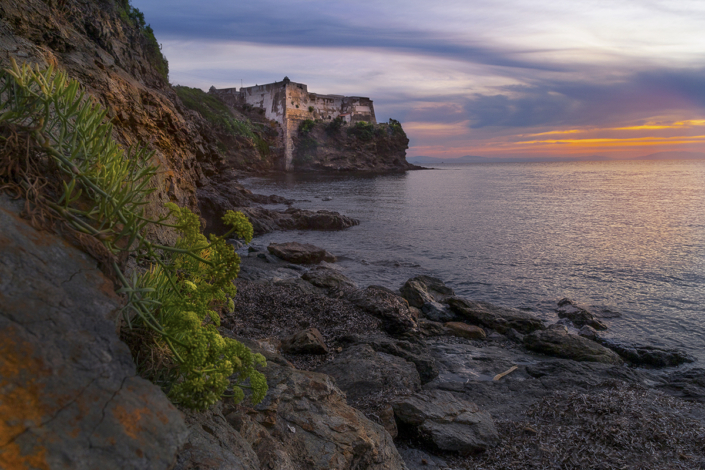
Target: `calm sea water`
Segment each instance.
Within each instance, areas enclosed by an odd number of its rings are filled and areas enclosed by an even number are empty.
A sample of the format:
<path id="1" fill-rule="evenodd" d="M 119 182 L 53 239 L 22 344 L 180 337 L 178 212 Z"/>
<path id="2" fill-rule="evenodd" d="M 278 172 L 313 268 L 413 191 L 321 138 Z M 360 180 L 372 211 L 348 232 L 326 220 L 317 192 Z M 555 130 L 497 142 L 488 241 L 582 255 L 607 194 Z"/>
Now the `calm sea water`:
<path id="1" fill-rule="evenodd" d="M 441 278 L 461 296 L 528 310 L 548 320 L 557 319 L 554 309 L 559 298 L 569 297 L 611 317 L 609 335 L 633 341 L 683 349 L 698 358 L 698 365 L 705 368 L 705 161 L 467 164 L 387 176 L 286 176 L 248 179 L 242 182 L 257 193 L 282 195 L 297 200 L 296 207 L 335 210 L 361 220 L 361 225 L 341 232 L 277 232 L 257 238 L 254 244 L 289 241 L 307 242 L 322 246 L 340 257 L 339 267 L 361 286 L 376 284 L 398 289 L 407 278 L 423 273 Z"/>

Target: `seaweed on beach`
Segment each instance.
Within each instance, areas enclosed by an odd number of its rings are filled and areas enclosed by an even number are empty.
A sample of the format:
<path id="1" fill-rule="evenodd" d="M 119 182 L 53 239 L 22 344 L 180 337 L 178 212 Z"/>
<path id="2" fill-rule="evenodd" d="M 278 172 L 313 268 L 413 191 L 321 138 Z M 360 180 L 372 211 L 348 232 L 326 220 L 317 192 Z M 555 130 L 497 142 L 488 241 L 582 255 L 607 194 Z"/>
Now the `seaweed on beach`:
<path id="1" fill-rule="evenodd" d="M 504 441 L 501 445 L 478 457 L 454 460 L 454 464 L 467 468 L 488 470 L 493 469 L 597 469 L 601 470 L 624 469 L 636 470 L 647 469 L 705 469 L 705 427 L 703 421 L 695 418 L 695 412 L 702 416 L 701 405 L 690 403 L 651 391 L 640 385 L 615 382 L 601 390 L 590 393 L 570 392 L 556 392 L 530 407 L 525 421 L 496 423 Z"/>

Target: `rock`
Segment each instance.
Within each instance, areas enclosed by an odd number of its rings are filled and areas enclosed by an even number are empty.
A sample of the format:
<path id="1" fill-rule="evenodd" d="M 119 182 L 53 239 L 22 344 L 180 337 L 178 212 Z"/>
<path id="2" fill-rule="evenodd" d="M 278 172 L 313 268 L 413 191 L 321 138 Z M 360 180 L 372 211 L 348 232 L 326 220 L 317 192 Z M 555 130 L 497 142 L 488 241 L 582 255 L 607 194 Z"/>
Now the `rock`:
<path id="1" fill-rule="evenodd" d="M 327 196 L 322 198 L 322 201 L 329 201 L 333 200 L 333 198 L 329 196 Z"/>
<path id="2" fill-rule="evenodd" d="M 255 235 L 259 235 L 278 230 L 342 230 L 359 224 L 359 220 L 345 216 L 336 212 L 323 210 L 314 211 L 292 208 L 282 211 L 278 211 L 257 207 L 238 207 L 252 223 Z M 219 213 L 224 213 L 225 209 L 219 208 Z"/>
<path id="3" fill-rule="evenodd" d="M 268 433 L 280 442 L 286 454 L 290 456 L 294 468 L 304 468 L 312 470 L 344 469 L 401 470 L 404 466 L 390 435 L 383 427 L 369 420 L 362 413 L 347 405 L 345 396 L 335 385 L 332 379 L 325 374 L 298 370 L 278 364 L 268 358 L 268 365 L 265 370 L 269 391 L 263 402 L 255 406 L 257 413 L 252 415 L 257 422 L 266 428 Z"/>
<path id="4" fill-rule="evenodd" d="M 285 243 L 273 243 L 268 246 L 268 251 L 272 254 L 291 263 L 298 264 L 317 264 L 322 261 L 335 262 L 336 260 L 335 256 L 323 249 L 310 244 L 303 244 L 296 242 L 289 242 Z"/>
<path id="5" fill-rule="evenodd" d="M 451 296 L 455 295 L 453 290 L 449 288 L 439 279 L 428 276 L 418 276 L 407 280 L 400 290 L 403 297 L 408 300 L 410 305 L 421 309 L 425 303 L 437 301 L 440 302 Z"/>
<path id="6" fill-rule="evenodd" d="M 407 447 L 401 447 L 399 451 L 405 462 L 409 470 L 433 470 L 442 469 L 451 470 L 451 468 L 446 461 L 437 456 L 433 456 L 421 450 Z"/>
<path id="7" fill-rule="evenodd" d="M 158 387 L 139 377 L 127 346 L 119 340 L 115 330 L 121 301 L 114 293 L 112 282 L 103 276 L 93 259 L 52 234 L 35 230 L 18 216 L 22 206 L 0 195 L 0 356 L 0 424 L 2 444 L 0 468 L 141 469 L 168 469 L 173 465 L 178 449 L 185 441 L 188 432 L 181 413 L 176 410 Z"/>
<path id="8" fill-rule="evenodd" d="M 282 352 L 289 354 L 310 354 L 323 355 L 328 353 L 328 348 L 325 343 L 324 339 L 320 332 L 315 328 L 309 328 L 309 329 L 298 332 L 282 340 Z"/>
<path id="9" fill-rule="evenodd" d="M 389 433 L 392 438 L 396 438 L 398 434 L 398 430 L 392 405 L 387 405 L 377 412 L 377 416 L 385 430 Z"/>
<path id="10" fill-rule="evenodd" d="M 493 421 L 489 413 L 482 411 L 474 404 L 458 398 L 451 392 L 439 390 L 426 390 L 405 398 L 394 404 L 394 411 L 398 421 L 415 430 L 420 438 L 442 451 L 451 451 L 465 453 L 474 453 L 481 452 L 499 443 L 499 437 Z"/>
<path id="11" fill-rule="evenodd" d="M 585 325 L 579 330 L 578 335 L 580 336 L 588 339 L 594 341 L 599 342 L 599 336 L 596 330 L 592 327 L 588 325 Z"/>
<path id="12" fill-rule="evenodd" d="M 325 373 L 334 378 L 339 388 L 345 392 L 352 403 L 362 400 L 371 395 L 382 393 L 391 393 L 397 391 L 408 394 L 418 390 L 421 384 L 420 378 L 415 365 L 399 357 L 389 354 L 375 351 L 370 345 L 362 344 L 349 347 L 345 349 L 331 361 L 318 368 L 317 372 Z"/>
<path id="13" fill-rule="evenodd" d="M 430 301 L 425 303 L 421 309 L 425 316 L 430 320 L 438 322 L 448 322 L 454 320 L 456 316 L 455 315 L 448 306 L 434 301 Z"/>
<path id="14" fill-rule="evenodd" d="M 302 275 L 302 279 L 309 282 L 315 286 L 328 289 L 339 290 L 345 288 L 357 288 L 356 284 L 346 276 L 334 269 L 322 266 L 318 266 L 310 270 Z"/>
<path id="15" fill-rule="evenodd" d="M 257 257 L 263 260 L 268 263 L 273 264 L 277 264 L 279 261 L 274 257 L 266 253 L 260 253 L 262 252 L 258 253 L 257 252 Z"/>
<path id="16" fill-rule="evenodd" d="M 576 305 L 570 299 L 564 298 L 557 303 L 559 307 L 557 311 L 560 318 L 568 318 L 575 326 L 579 328 L 586 325 L 590 326 L 596 330 L 606 330 L 607 326 L 599 320 L 590 312 Z"/>
<path id="17" fill-rule="evenodd" d="M 678 370 L 666 376 L 665 381 L 661 386 L 671 394 L 689 400 L 705 403 L 705 369 L 701 368 L 694 368 L 686 370 Z"/>
<path id="18" fill-rule="evenodd" d="M 558 329 L 548 329 L 533 332 L 524 338 L 524 345 L 530 350 L 553 356 L 580 361 L 598 362 L 612 364 L 621 364 L 622 360 L 616 353 L 599 344 L 585 338 L 576 335 L 568 334 L 567 331 Z"/>
<path id="19" fill-rule="evenodd" d="M 186 412 L 186 419 L 189 429 L 188 441 L 179 454 L 174 470 L 228 470 L 232 469 L 243 470 L 258 470 L 262 467 L 259 459 L 252 447 L 227 421 L 221 413 L 222 403 L 220 402 L 210 410 L 203 412 Z"/>
<path id="20" fill-rule="evenodd" d="M 483 329 L 477 326 L 473 325 L 469 325 L 465 323 L 459 322 L 449 322 L 445 324 L 446 328 L 455 336 L 461 337 L 469 339 L 485 339 L 487 335 Z"/>
<path id="21" fill-rule="evenodd" d="M 381 319 L 383 328 L 391 334 L 398 335 L 417 331 L 417 324 L 413 317 L 405 300 L 388 289 L 378 286 L 370 286 L 362 291 L 353 291 L 348 298 L 352 303 L 367 312 Z"/>
<path id="22" fill-rule="evenodd" d="M 353 343 L 369 344 L 376 352 L 382 352 L 396 356 L 414 364 L 421 379 L 421 383 L 424 384 L 434 379 L 438 374 L 438 369 L 434 360 L 425 342 L 417 340 L 410 340 L 408 341 L 391 339 L 383 336 L 357 336 L 350 338 Z"/>
<path id="23" fill-rule="evenodd" d="M 505 334 L 508 339 L 516 343 L 523 344 L 524 339 L 524 335 L 523 335 L 512 328 L 511 328 L 507 330 Z"/>
<path id="24" fill-rule="evenodd" d="M 418 326 L 421 333 L 425 336 L 429 337 L 438 336 L 442 336 L 448 334 L 448 331 L 442 323 L 429 320 L 428 319 L 420 318 L 418 322 Z"/>
<path id="25" fill-rule="evenodd" d="M 694 362 L 695 359 L 683 352 L 675 349 L 669 349 L 637 344 L 621 343 L 613 340 L 602 338 L 598 338 L 599 343 L 615 352 L 620 356 L 630 362 L 636 365 L 646 365 L 656 367 L 667 367 L 681 365 L 679 364 Z"/>
<path id="26" fill-rule="evenodd" d="M 471 323 L 496 330 L 501 333 L 505 333 L 508 329 L 513 328 L 521 333 L 527 333 L 544 328 L 543 322 L 537 318 L 527 313 L 520 310 L 495 306 L 486 302 L 477 302 L 471 301 L 458 297 L 451 297 L 446 300 L 452 311 L 467 320 Z"/>

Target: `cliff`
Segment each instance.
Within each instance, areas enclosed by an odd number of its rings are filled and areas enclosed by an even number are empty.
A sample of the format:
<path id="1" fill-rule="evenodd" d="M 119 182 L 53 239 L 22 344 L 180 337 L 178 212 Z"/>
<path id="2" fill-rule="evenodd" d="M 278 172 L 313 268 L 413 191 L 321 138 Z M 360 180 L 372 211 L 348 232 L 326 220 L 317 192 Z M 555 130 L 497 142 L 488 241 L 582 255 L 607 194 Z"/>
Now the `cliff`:
<path id="1" fill-rule="evenodd" d="M 340 118 L 329 122 L 308 120 L 301 122 L 294 140 L 294 152 L 293 165 L 295 171 L 368 171 L 377 172 L 402 171 L 420 168 L 407 162 L 405 156 L 409 141 L 400 123 L 390 119 L 389 123 L 373 124 L 362 121 L 354 123 L 347 123 Z"/>

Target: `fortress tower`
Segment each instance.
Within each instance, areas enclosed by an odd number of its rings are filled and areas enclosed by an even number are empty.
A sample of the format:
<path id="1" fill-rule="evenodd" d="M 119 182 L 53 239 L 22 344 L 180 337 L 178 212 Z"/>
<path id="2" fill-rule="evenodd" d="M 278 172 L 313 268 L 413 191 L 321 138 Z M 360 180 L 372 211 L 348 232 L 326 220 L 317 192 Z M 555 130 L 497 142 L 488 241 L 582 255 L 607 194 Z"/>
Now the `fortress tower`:
<path id="1" fill-rule="evenodd" d="M 209 92 L 215 94 L 230 106 L 243 105 L 247 104 L 264 109 L 267 118 L 276 122 L 280 125 L 285 148 L 285 171 L 291 170 L 294 151 L 293 146 L 293 138 L 296 134 L 300 123 L 306 119 L 326 121 L 341 117 L 348 122 L 364 121 L 376 124 L 376 120 L 372 100 L 365 97 L 348 97 L 340 95 L 322 95 L 308 92 L 307 85 L 292 82 L 286 76 L 282 81 L 250 87 L 217 89 L 212 86 Z"/>

